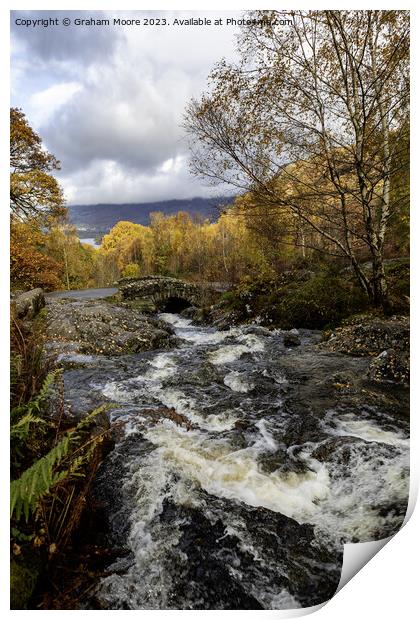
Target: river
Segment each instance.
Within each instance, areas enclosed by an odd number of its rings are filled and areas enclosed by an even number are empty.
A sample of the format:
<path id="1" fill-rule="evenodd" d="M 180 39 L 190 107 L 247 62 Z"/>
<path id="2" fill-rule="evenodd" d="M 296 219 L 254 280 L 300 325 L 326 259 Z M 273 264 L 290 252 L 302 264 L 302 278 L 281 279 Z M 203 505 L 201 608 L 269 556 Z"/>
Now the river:
<path id="1" fill-rule="evenodd" d="M 103 464 L 94 492 L 106 506 L 109 542 L 127 549 L 98 584 L 95 596 L 101 609 L 287 609 L 315 605 L 332 597 L 340 579 L 343 543 L 380 539 L 397 531 L 403 521 L 407 503 L 409 455 L 408 422 L 384 408 L 361 402 L 358 394 L 336 400 L 338 373 L 356 378 L 366 371 L 367 359 L 323 353 L 316 346 L 320 333 L 301 330 L 302 346 L 287 350 L 280 331 L 269 331 L 256 325 L 224 331 L 193 325 L 191 321 L 173 313 L 159 316 L 174 327 L 179 342 L 175 349 L 118 357 L 73 356 L 68 361 L 84 366 L 65 371 L 66 393 L 76 408 L 90 407 L 105 400 L 115 404 L 110 415 L 120 428 L 116 445 Z M 173 409 L 182 417 L 179 424 L 158 412 Z"/>

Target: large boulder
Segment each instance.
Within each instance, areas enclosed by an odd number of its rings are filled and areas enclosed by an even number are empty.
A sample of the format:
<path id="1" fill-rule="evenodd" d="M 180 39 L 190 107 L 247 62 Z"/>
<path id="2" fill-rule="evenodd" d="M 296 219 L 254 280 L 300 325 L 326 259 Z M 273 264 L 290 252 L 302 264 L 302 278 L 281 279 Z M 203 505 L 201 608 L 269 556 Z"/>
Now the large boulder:
<path id="1" fill-rule="evenodd" d="M 385 350 L 391 349 L 401 352 L 408 352 L 409 348 L 409 342 L 410 330 L 408 317 L 399 317 L 395 316 L 390 318 L 379 318 L 365 317 L 350 324 L 337 328 L 322 346 L 330 351 L 346 353 L 351 355 L 370 356 L 377 356 Z"/>
<path id="2" fill-rule="evenodd" d="M 394 317 L 388 318 L 365 318 L 348 325 L 337 328 L 321 346 L 330 351 L 365 357 L 372 357 L 373 359 L 369 366 L 367 377 L 375 383 L 391 383 L 409 384 L 409 340 L 410 334 L 409 317 Z"/>
<path id="3" fill-rule="evenodd" d="M 410 362 L 408 352 L 396 351 L 393 349 L 389 349 L 383 351 L 371 361 L 368 371 L 368 377 L 376 383 L 384 384 L 385 383 L 400 383 L 409 384 Z"/>
<path id="4" fill-rule="evenodd" d="M 17 295 L 14 299 L 17 317 L 21 319 L 33 319 L 45 305 L 45 299 L 44 292 L 40 287 Z"/>
<path id="5" fill-rule="evenodd" d="M 174 346 L 173 329 L 165 322 L 141 314 L 131 309 L 114 305 L 102 300 L 85 300 L 81 301 L 63 300 L 51 300 L 47 306 L 46 333 L 50 340 L 64 344 L 72 343 L 74 352 L 80 353 L 113 355 L 139 352 L 151 349 L 168 348 Z"/>

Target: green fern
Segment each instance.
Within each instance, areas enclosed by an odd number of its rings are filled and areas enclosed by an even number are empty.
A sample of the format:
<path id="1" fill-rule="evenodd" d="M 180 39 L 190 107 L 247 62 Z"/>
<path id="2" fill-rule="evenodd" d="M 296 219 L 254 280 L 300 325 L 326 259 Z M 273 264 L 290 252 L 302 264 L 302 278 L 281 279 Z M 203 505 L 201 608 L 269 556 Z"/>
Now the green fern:
<path id="1" fill-rule="evenodd" d="M 96 437 L 86 444 L 87 448 L 83 451 L 84 445 L 74 445 L 81 442 L 83 435 L 82 431 L 88 427 L 95 417 L 104 411 L 108 407 L 104 404 L 89 414 L 73 429 L 66 434 L 46 455 L 39 459 L 16 480 L 11 482 L 11 516 L 19 520 L 23 514 L 27 523 L 30 514 L 34 512 L 38 506 L 41 499 L 49 493 L 54 486 L 73 475 L 80 475 L 79 471 L 83 463 L 88 460 L 100 438 Z M 67 466 L 62 469 L 58 469 L 70 455 L 73 447 L 77 448 L 73 452 L 74 458 L 70 460 Z"/>
<path id="2" fill-rule="evenodd" d="M 11 440 L 15 440 L 22 441 L 27 438 L 30 429 L 30 425 L 34 423 L 44 425 L 48 423 L 38 416 L 34 416 L 32 413 L 28 413 L 22 417 L 17 423 L 10 427 L 10 432 Z"/>
<path id="3" fill-rule="evenodd" d="M 37 395 L 27 403 L 23 405 L 18 405 L 11 410 L 11 416 L 12 420 L 20 419 L 21 416 L 32 415 L 36 412 L 40 413 L 42 406 L 49 395 L 52 387 L 57 377 L 61 373 L 61 369 L 56 369 L 48 373 Z M 31 421 L 35 421 L 34 417 Z M 38 421 L 39 417 L 35 420 Z M 13 431 L 13 425 L 12 427 L 12 433 Z"/>

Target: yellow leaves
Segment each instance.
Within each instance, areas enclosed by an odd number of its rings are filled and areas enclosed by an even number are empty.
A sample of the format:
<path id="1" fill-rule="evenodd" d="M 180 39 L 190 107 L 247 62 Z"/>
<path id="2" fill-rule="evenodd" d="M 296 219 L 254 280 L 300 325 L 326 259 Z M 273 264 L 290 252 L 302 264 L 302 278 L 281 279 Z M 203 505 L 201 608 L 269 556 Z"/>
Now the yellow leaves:
<path id="1" fill-rule="evenodd" d="M 125 266 L 121 273 L 122 277 L 139 277 L 141 274 L 140 266 L 136 263 L 129 263 L 129 264 Z"/>

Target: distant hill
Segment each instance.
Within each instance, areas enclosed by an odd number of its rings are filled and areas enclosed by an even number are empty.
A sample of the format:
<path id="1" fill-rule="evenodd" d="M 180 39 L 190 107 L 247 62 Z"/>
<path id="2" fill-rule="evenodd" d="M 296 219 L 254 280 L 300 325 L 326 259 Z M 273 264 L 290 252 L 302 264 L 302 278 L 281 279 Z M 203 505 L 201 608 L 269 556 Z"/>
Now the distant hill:
<path id="1" fill-rule="evenodd" d="M 219 215 L 219 204 L 229 204 L 234 200 L 234 196 L 218 198 L 198 198 L 162 201 L 147 203 L 115 204 L 75 205 L 68 205 L 69 220 L 77 229 L 80 237 L 96 237 L 106 233 L 120 220 L 146 225 L 150 223 L 150 213 L 159 211 L 169 216 L 180 211 L 185 211 L 192 215 L 197 215 L 215 222 Z"/>

